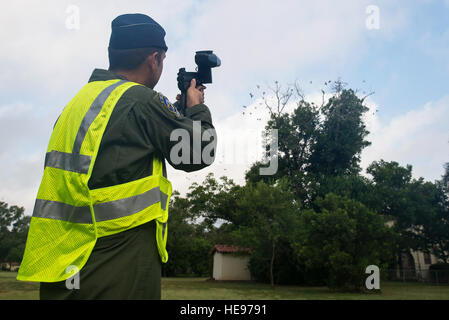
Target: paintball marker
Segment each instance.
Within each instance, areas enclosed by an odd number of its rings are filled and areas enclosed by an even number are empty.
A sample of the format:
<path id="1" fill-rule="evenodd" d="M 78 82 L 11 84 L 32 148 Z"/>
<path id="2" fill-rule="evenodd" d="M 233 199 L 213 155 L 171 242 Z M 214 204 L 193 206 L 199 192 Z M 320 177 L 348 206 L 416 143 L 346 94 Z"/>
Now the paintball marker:
<path id="1" fill-rule="evenodd" d="M 181 98 L 179 104 L 179 110 L 182 115 L 185 115 L 186 105 L 186 100 L 187 98 L 186 93 L 191 81 L 194 77 L 196 80 L 196 85 L 199 86 L 203 84 L 212 83 L 212 75 L 211 68 L 217 67 L 221 65 L 220 59 L 214 54 L 212 50 L 206 51 L 197 51 L 195 55 L 195 62 L 197 65 L 197 72 L 186 72 L 185 68 L 180 68 L 177 76 L 178 86 L 181 92 Z"/>

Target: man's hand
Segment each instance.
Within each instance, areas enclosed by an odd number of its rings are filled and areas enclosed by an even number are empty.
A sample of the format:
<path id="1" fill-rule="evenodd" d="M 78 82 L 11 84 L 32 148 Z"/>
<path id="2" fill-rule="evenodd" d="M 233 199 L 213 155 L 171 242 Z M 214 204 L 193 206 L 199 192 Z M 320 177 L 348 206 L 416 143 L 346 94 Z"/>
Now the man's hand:
<path id="1" fill-rule="evenodd" d="M 191 107 L 198 104 L 203 104 L 204 102 L 204 90 L 207 88 L 204 85 L 196 86 L 196 80 L 192 78 L 190 85 L 190 86 L 187 90 L 187 96 L 186 107 Z M 179 94 L 176 98 L 179 102 L 180 98 L 180 95 Z"/>

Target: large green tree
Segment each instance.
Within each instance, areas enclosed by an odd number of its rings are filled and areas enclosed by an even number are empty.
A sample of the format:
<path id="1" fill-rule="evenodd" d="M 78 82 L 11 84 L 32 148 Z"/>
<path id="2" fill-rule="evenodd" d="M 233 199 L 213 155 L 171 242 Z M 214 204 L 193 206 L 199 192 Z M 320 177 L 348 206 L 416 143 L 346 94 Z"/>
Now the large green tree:
<path id="1" fill-rule="evenodd" d="M 409 228 L 414 223 L 414 217 L 409 209 L 409 203 L 407 197 L 407 189 L 411 182 L 412 178 L 412 166 L 401 167 L 396 161 L 387 162 L 381 159 L 370 164 L 367 169 L 367 173 L 371 175 L 374 187 L 374 200 L 371 205 L 378 213 L 395 219 L 395 226 L 401 230 Z"/>
<path id="2" fill-rule="evenodd" d="M 391 261 L 392 257 L 395 235 L 392 230 L 385 226 L 383 219 L 378 215 L 359 202 L 354 200 L 332 194 L 328 194 L 325 198 L 318 198 L 315 202 L 316 211 L 311 209 L 304 210 L 300 216 L 299 240 L 294 247 L 298 263 L 305 264 L 305 270 L 319 270 L 322 278 L 330 288 L 340 288 L 358 291 L 362 289 L 366 278 L 365 270 L 368 265 L 376 265 L 381 268 L 385 266 Z"/>
<path id="3" fill-rule="evenodd" d="M 363 114 L 369 110 L 364 104 L 364 98 L 359 98 L 352 89 L 344 89 L 340 88 L 328 101 L 320 110 L 325 119 L 321 124 L 315 147 L 310 159 L 311 165 L 311 171 L 315 174 L 327 176 L 332 175 L 340 175 L 360 172 L 360 156 L 363 149 L 371 143 L 364 139 L 369 133 L 366 129 L 363 119 Z"/>
<path id="4" fill-rule="evenodd" d="M 246 174 L 247 181 L 254 182 L 261 180 L 272 183 L 282 177 L 287 176 L 297 199 L 305 205 L 310 205 L 314 199 L 320 194 L 331 176 L 356 175 L 360 172 L 359 162 L 362 150 L 371 143 L 366 140 L 368 133 L 362 117 L 368 110 L 365 104 L 366 97 L 359 97 L 353 89 L 344 89 L 344 84 L 340 81 L 334 81 L 334 93 L 326 101 L 324 91 L 321 107 L 312 102 L 307 101 L 298 86 L 294 85 L 289 89 L 281 91 L 279 85 L 272 89 L 274 96 L 280 98 L 272 100 L 264 98 L 267 107 L 270 113 L 270 119 L 267 124 L 266 131 L 274 129 L 278 130 L 278 172 L 273 176 L 261 176 L 258 169 L 263 165 L 257 161 Z M 284 112 L 286 103 L 296 97 L 296 107 L 291 113 Z M 269 144 L 269 140 L 266 147 L 268 157 Z"/>
<path id="5" fill-rule="evenodd" d="M 195 220 L 202 229 L 204 238 L 210 240 L 212 244 L 220 243 L 227 244 L 235 244 L 251 248 L 250 268 L 253 275 L 260 280 L 269 279 L 274 286 L 276 269 L 275 267 L 277 254 L 282 250 L 280 243 L 288 244 L 294 242 L 293 233 L 295 229 L 295 221 L 299 204 L 294 198 L 286 179 L 281 179 L 273 185 L 260 181 L 256 183 L 249 183 L 243 187 L 237 185 L 231 180 L 224 177 L 216 180 L 213 174 L 209 174 L 201 184 L 193 184 L 187 196 L 189 202 L 183 210 L 190 212 L 189 216 L 191 221 Z"/>
<path id="6" fill-rule="evenodd" d="M 234 238 L 238 244 L 252 248 L 252 256 L 250 262 L 250 269 L 253 275 L 257 277 L 260 273 L 259 267 L 268 272 L 271 286 L 274 286 L 275 272 L 274 266 L 277 253 L 282 242 L 293 243 L 296 241 L 295 235 L 298 227 L 297 220 L 299 210 L 299 206 L 294 198 L 286 180 L 282 179 L 275 185 L 270 185 L 260 181 L 255 184 L 247 184 L 244 189 L 241 196 L 237 201 L 235 211 L 235 216 L 245 216 L 245 224 L 236 225 L 236 229 L 233 233 Z"/>
<path id="7" fill-rule="evenodd" d="M 235 207 L 241 188 L 230 179 L 223 177 L 217 180 L 211 172 L 201 184 L 193 183 L 190 188 L 185 198 L 175 192 L 170 203 L 169 219 L 168 223 L 169 231 L 169 239 L 167 243 L 167 250 L 170 256 L 169 261 L 164 267 L 164 274 L 173 276 L 179 274 L 193 274 L 200 275 L 211 274 L 212 260 L 209 252 L 215 244 L 232 244 L 233 240 L 231 234 L 239 224 L 246 223 L 247 217 L 243 215 L 238 217 L 235 213 Z"/>
<path id="8" fill-rule="evenodd" d="M 443 183 L 426 181 L 422 178 L 412 179 L 412 166 L 401 167 L 396 161 L 388 162 L 382 160 L 373 162 L 366 170 L 373 178 L 373 194 L 371 207 L 383 215 L 389 220 L 394 221 L 393 229 L 400 234 L 399 245 L 400 252 L 409 251 L 410 249 L 431 252 L 444 261 L 448 261 L 449 247 L 449 225 L 448 202 Z"/>
<path id="9" fill-rule="evenodd" d="M 195 219 L 202 219 L 206 228 L 211 229 L 217 222 L 221 223 L 237 225 L 244 224 L 247 217 L 235 215 L 236 202 L 239 198 L 242 191 L 242 187 L 235 184 L 233 180 L 223 176 L 218 180 L 214 177 L 213 173 L 209 173 L 205 179 L 201 184 L 193 183 L 187 194 L 190 204 L 190 211 Z"/>
<path id="10" fill-rule="evenodd" d="M 449 197 L 447 179 L 449 172 L 449 165 L 445 163 L 445 173 L 440 181 L 436 181 L 435 183 L 425 182 L 420 179 L 413 183 L 413 189 L 416 190 L 415 202 L 419 212 L 417 224 L 419 225 L 419 229 L 417 233 L 421 250 L 433 253 L 437 257 L 445 263 L 449 263 Z"/>

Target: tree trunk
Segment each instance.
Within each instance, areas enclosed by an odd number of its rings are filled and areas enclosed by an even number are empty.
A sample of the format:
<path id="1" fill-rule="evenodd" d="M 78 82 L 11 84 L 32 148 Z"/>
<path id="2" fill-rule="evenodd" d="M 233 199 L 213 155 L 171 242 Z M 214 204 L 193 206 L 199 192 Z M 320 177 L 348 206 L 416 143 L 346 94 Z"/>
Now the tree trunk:
<path id="1" fill-rule="evenodd" d="M 273 239 L 272 248 L 272 254 L 270 266 L 270 277 L 271 287 L 274 288 L 274 282 L 273 269 L 275 253 L 275 242 Z"/>

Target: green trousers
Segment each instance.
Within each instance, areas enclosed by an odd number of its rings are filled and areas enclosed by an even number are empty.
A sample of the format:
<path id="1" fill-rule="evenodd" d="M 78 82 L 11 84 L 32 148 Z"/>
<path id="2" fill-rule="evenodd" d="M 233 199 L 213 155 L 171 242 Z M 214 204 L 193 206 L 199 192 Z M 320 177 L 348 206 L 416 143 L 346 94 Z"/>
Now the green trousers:
<path id="1" fill-rule="evenodd" d="M 40 282 L 40 300 L 79 299 L 153 299 L 161 299 L 161 263 L 156 244 L 156 225 L 154 220 L 134 228 L 114 235 L 99 238 L 86 264 L 79 273 L 79 289 L 68 289 L 65 281 L 50 283 Z M 72 280 L 72 284 L 76 283 Z"/>

